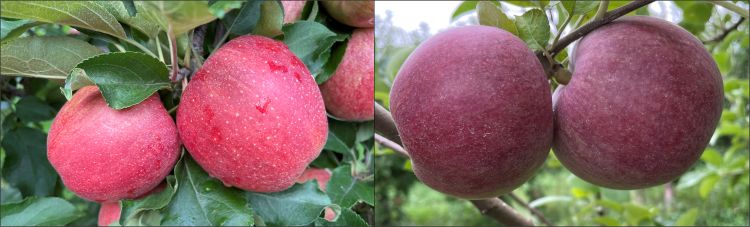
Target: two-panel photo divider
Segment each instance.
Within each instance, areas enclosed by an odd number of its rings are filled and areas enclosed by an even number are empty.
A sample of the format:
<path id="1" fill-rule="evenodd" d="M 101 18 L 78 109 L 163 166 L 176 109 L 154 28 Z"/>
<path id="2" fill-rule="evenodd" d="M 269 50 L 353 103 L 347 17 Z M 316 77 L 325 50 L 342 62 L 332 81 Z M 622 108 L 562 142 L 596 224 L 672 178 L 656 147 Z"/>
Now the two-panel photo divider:
<path id="1" fill-rule="evenodd" d="M 531 0 L 527 1 L 207 0 L 177 1 L 0 1 L 0 226 L 750 226 L 750 34 L 748 1 L 619 1 Z"/>

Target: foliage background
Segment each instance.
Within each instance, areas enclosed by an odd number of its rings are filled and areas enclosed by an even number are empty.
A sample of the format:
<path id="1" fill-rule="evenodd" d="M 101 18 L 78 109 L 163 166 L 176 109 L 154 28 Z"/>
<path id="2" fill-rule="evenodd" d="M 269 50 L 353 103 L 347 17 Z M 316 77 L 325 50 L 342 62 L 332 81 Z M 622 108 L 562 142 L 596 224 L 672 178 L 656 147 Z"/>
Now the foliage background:
<path id="1" fill-rule="evenodd" d="M 96 225 L 100 205 L 80 198 L 66 188 L 47 160 L 46 138 L 51 122 L 66 100 L 65 95 L 83 85 L 97 85 L 106 96 L 115 95 L 106 102 L 119 109 L 136 104 L 156 91 L 174 118 L 181 91 L 187 81 L 179 79 L 191 76 L 217 47 L 235 37 L 248 34 L 262 35 L 283 41 L 304 62 L 319 84 L 325 82 L 339 63 L 352 29 L 332 19 L 317 2 L 309 1 L 302 16 L 304 21 L 283 25 L 283 7 L 278 1 L 189 1 L 149 2 L 115 1 L 37 2 L 4 1 L 0 4 L 2 39 L 2 65 L 0 110 L 2 147 L 0 151 L 0 226 L 58 225 L 87 226 Z M 373 121 L 356 123 L 339 121 L 329 117 L 329 134 L 324 150 L 310 167 L 329 169 L 333 173 L 326 192 L 321 191 L 315 182 L 310 181 L 277 193 L 254 193 L 226 187 L 219 181 L 210 177 L 190 157 L 184 149 L 180 160 L 166 180 L 167 189 L 138 200 L 121 200 L 121 225 L 213 226 L 218 225 L 307 225 L 326 226 L 331 225 L 364 226 L 373 223 Z M 86 59 L 124 67 L 93 69 L 82 60 Z M 337 221 L 329 222 L 322 218 L 324 208 L 331 208 L 339 213 Z M 151 68 L 132 67 L 136 62 Z"/>
<path id="2" fill-rule="evenodd" d="M 685 174 L 668 184 L 640 190 L 614 190 L 595 186 L 579 179 L 562 166 L 551 152 L 545 164 L 533 178 L 513 192 L 531 207 L 538 210 L 554 225 L 603 225 L 607 226 L 632 225 L 748 225 L 748 190 L 750 178 L 748 154 L 750 96 L 748 51 L 750 45 L 747 19 L 720 40 L 708 41 L 718 36 L 741 18 L 737 15 L 707 2 L 653 2 L 664 11 L 658 13 L 642 8 L 630 14 L 665 17 L 664 12 L 672 12 L 673 21 L 706 42 L 705 47 L 713 56 L 723 76 L 725 97 L 721 121 L 701 159 Z M 411 171 L 411 165 L 407 159 L 376 143 L 375 149 L 376 175 L 376 225 L 446 225 L 477 226 L 498 225 L 493 220 L 484 216 L 468 201 L 445 196 L 420 183 Z M 376 71 L 375 100 L 388 108 L 390 86 L 400 66 L 411 51 L 421 42 L 432 35 L 425 25 L 412 32 L 393 26 L 393 14 L 389 12 L 384 15 L 376 15 Z M 550 19 L 550 26 L 555 34 L 566 14 L 559 1 L 501 1 L 498 8 L 512 18 L 511 12 L 521 12 L 536 8 L 544 10 Z M 480 23 L 475 10 L 476 2 L 463 2 L 452 16 L 455 26 Z M 530 214 L 529 210 L 508 196 L 499 197 L 527 217 L 540 224 L 538 217 Z M 610 1 L 609 10 L 624 5 L 628 1 Z M 583 16 L 581 25 L 592 18 L 592 12 Z M 748 8 L 748 1 L 739 1 L 737 5 Z M 561 61 L 568 55 L 563 51 L 556 60 Z M 428 21 L 435 18 L 423 18 Z"/>

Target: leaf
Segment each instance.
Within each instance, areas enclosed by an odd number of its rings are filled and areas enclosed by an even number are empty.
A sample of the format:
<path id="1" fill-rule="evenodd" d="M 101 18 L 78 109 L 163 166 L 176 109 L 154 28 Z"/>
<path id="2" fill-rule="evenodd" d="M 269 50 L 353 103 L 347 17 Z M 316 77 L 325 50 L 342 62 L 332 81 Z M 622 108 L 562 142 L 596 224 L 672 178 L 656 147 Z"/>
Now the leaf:
<path id="1" fill-rule="evenodd" d="M 215 16 L 220 19 L 223 19 L 227 12 L 234 9 L 238 9 L 242 7 L 245 1 L 232 1 L 226 0 L 228 1 L 209 1 L 209 11 Z"/>
<path id="2" fill-rule="evenodd" d="M 264 1 L 261 5 L 261 14 L 260 19 L 254 29 L 252 33 L 258 35 L 262 35 L 268 37 L 274 37 L 278 35 L 282 34 L 282 30 L 284 14 L 283 7 L 280 1 Z"/>
<path id="3" fill-rule="evenodd" d="M 19 36 L 28 30 L 28 25 L 35 24 L 34 21 L 28 20 L 12 20 L 0 19 L 0 39 L 4 43 L 10 40 Z"/>
<path id="4" fill-rule="evenodd" d="M 532 1 L 526 0 L 508 0 L 506 1 L 502 1 L 504 2 L 521 7 L 537 7 L 540 5 L 538 1 L 539 0 L 530 0 Z"/>
<path id="5" fill-rule="evenodd" d="M 109 106 L 115 109 L 123 109 L 137 104 L 149 97 L 155 92 L 161 89 L 170 89 L 170 82 L 166 65 L 157 59 L 145 54 L 137 52 L 113 52 L 111 53 L 101 54 L 83 61 L 76 66 L 76 70 L 68 78 L 64 89 L 66 94 L 86 85 L 86 78 L 98 86 Z"/>
<path id="6" fill-rule="evenodd" d="M 498 7 L 491 3 L 486 1 L 480 1 L 477 5 L 476 11 L 477 11 L 479 23 L 482 25 L 492 26 L 500 28 L 509 32 L 517 36 L 519 34 L 514 21 L 506 16 Z"/>
<path id="7" fill-rule="evenodd" d="M 4 204 L 15 203 L 21 201 L 23 196 L 21 194 L 19 190 L 11 186 L 7 183 L 3 181 L 0 180 L 0 204 Z"/>
<path id="8" fill-rule="evenodd" d="M 315 226 L 368 226 L 368 224 L 356 213 L 350 209 L 342 209 L 337 219 L 333 222 L 329 222 L 323 218 L 317 218 L 315 222 Z"/>
<path id="9" fill-rule="evenodd" d="M 349 208 L 359 201 L 361 201 L 374 206 L 374 187 L 370 184 L 354 179 L 351 173 L 351 167 L 347 165 L 342 165 L 333 170 L 332 175 L 327 186 L 327 193 L 333 203 L 337 204 L 344 208 Z"/>
<path id="10" fill-rule="evenodd" d="M 121 200 L 121 210 L 120 223 L 132 223 L 134 219 L 138 219 L 138 216 L 143 217 L 146 212 L 162 209 L 168 205 L 176 191 L 175 184 L 176 186 L 176 180 L 174 176 L 170 175 L 167 179 L 167 184 L 163 191 L 153 194 L 141 199 L 135 200 Z"/>
<path id="11" fill-rule="evenodd" d="M 542 50 L 546 48 L 550 35 L 550 29 L 546 15 L 542 10 L 536 9 L 532 9 L 519 16 L 516 17 L 515 25 L 518 30 L 518 36 L 527 43 L 532 50 Z"/>
<path id="12" fill-rule="evenodd" d="M 349 149 L 344 142 L 339 139 L 333 132 L 329 131 L 326 143 L 324 147 L 325 150 L 329 150 L 337 152 L 343 154 L 347 154 L 349 151 Z"/>
<path id="13" fill-rule="evenodd" d="M 320 85 L 324 83 L 334 74 L 345 54 L 346 49 L 348 45 L 348 41 L 344 41 L 342 42 L 336 42 L 331 49 L 332 51 L 329 58 L 318 75 L 315 77 L 316 83 Z"/>
<path id="14" fill-rule="evenodd" d="M 561 1 L 562 4 L 571 17 L 575 15 L 583 15 L 597 8 L 599 4 L 598 3 L 600 2 L 594 1 Z"/>
<path id="15" fill-rule="evenodd" d="M 476 9 L 479 2 L 480 1 L 463 1 L 456 9 L 453 13 L 451 17 L 451 22 L 455 21 L 457 19 L 463 15 L 471 11 Z"/>
<path id="16" fill-rule="evenodd" d="M 356 135 L 356 142 L 363 142 L 373 138 L 374 134 L 374 121 L 368 121 L 366 122 L 365 122 L 360 125 Z"/>
<path id="17" fill-rule="evenodd" d="M 29 197 L 18 203 L 4 204 L 0 206 L 1 211 L 0 220 L 0 225 L 5 226 L 61 226 L 69 223 L 83 215 L 70 203 L 60 198 L 54 197 L 41 198 L 33 197 Z"/>
<path id="18" fill-rule="evenodd" d="M 231 11 L 227 13 L 222 21 L 227 29 L 229 33 L 237 35 L 244 35 L 250 33 L 255 27 L 260 19 L 261 15 L 261 5 L 262 1 L 256 0 L 250 0 L 241 5 L 243 6 L 237 10 Z"/>
<path id="19" fill-rule="evenodd" d="M 332 47 L 334 43 L 344 41 L 349 35 L 337 34 L 331 31 L 320 23 L 308 21 L 297 21 L 299 22 L 285 25 L 282 29 L 284 33 L 284 42 L 294 54 L 303 61 L 310 71 L 313 77 L 317 77 L 321 72 L 322 68 L 329 59 Z"/>
<path id="20" fill-rule="evenodd" d="M 175 175 L 177 182 L 177 191 L 165 211 L 165 216 L 162 225 L 175 226 L 234 226 L 247 225 L 252 226 L 254 222 L 252 211 L 247 205 L 243 192 L 237 189 L 225 187 L 221 182 L 208 176 L 206 172 L 202 170 L 198 164 L 185 154 L 175 167 Z"/>
<path id="21" fill-rule="evenodd" d="M 296 184 L 290 188 L 284 191 L 275 193 L 259 193 L 247 192 L 247 198 L 253 208 L 254 206 L 256 212 L 265 222 L 268 226 L 296 226 L 307 225 L 314 222 L 324 209 L 326 207 L 331 205 L 331 201 L 324 193 L 319 190 L 316 182 L 309 181 L 303 184 Z"/>
<path id="22" fill-rule="evenodd" d="M 719 175 L 713 174 L 712 174 L 707 176 L 701 181 L 701 183 L 699 187 L 699 194 L 701 198 L 707 198 L 710 193 L 714 188 L 716 184 L 720 179 Z"/>
<path id="23" fill-rule="evenodd" d="M 700 182 L 703 178 L 707 176 L 710 172 L 704 171 L 691 171 L 681 176 L 678 184 L 676 188 L 679 189 L 684 189 L 692 186 Z"/>
<path id="24" fill-rule="evenodd" d="M 46 1 L 42 2 L 36 1 L 7 1 L 0 5 L 0 13 L 7 18 L 26 19 L 44 22 L 74 26 L 92 30 L 108 34 L 123 39 L 127 37 L 124 30 L 115 17 L 102 6 L 92 1 Z"/>
<path id="25" fill-rule="evenodd" d="M 152 20 L 148 16 L 145 12 L 147 9 L 144 4 L 144 2 L 135 2 L 135 9 L 141 13 L 135 15 L 131 15 L 128 9 L 124 5 L 119 2 L 113 1 L 92 1 L 98 4 L 105 8 L 109 12 L 119 21 L 132 27 L 142 32 L 148 36 L 152 38 L 156 37 L 161 29 L 159 24 Z"/>
<path id="26" fill-rule="evenodd" d="M 650 211 L 646 208 L 639 205 L 634 204 L 630 203 L 625 203 L 627 204 L 623 204 L 624 211 L 624 215 L 630 225 L 637 225 L 641 222 L 640 221 L 651 217 L 652 216 Z"/>
<path id="27" fill-rule="evenodd" d="M 16 106 L 16 113 L 20 119 L 26 122 L 35 122 L 53 119 L 56 113 L 55 109 L 50 106 L 35 96 L 25 96 L 19 100 Z"/>
<path id="28" fill-rule="evenodd" d="M 572 201 L 572 198 L 568 196 L 545 196 L 534 200 L 529 203 L 529 206 L 533 208 L 539 207 L 545 205 L 549 203 L 558 202 L 567 202 Z"/>
<path id="29" fill-rule="evenodd" d="M 700 159 L 713 166 L 718 167 L 722 166 L 723 159 L 722 158 L 721 154 L 720 154 L 715 150 L 711 148 L 707 148 L 703 153 Z"/>
<path id="30" fill-rule="evenodd" d="M 610 217 L 597 217 L 593 219 L 594 222 L 600 224 L 604 226 L 621 226 L 619 222 L 615 219 Z"/>
<path id="31" fill-rule="evenodd" d="M 182 34 L 194 28 L 212 21 L 217 18 L 208 10 L 208 5 L 206 1 L 143 1 L 145 12 L 143 12 L 149 20 L 153 21 L 160 25 L 163 31 L 167 31 L 170 26 L 172 27 L 172 31 L 175 36 Z"/>
<path id="32" fill-rule="evenodd" d="M 99 49 L 87 43 L 77 39 L 68 37 L 27 37 L 14 40 L 6 44 L 2 45 L 0 53 L 0 61 L 3 62 L 0 70 L 0 74 L 5 75 L 14 75 L 54 79 L 64 79 L 78 63 L 87 58 L 95 55 L 101 53 Z"/>
<path id="33" fill-rule="evenodd" d="M 129 16 L 134 17 L 137 15 L 137 10 L 133 0 L 122 0 L 123 5 L 126 9 L 127 11 Z"/>
<path id="34" fill-rule="evenodd" d="M 10 130 L 5 134 L 1 144 L 6 153 L 6 157 L 2 172 L 2 177 L 12 185 L 18 188 L 24 196 L 44 196 L 53 195 L 58 178 L 57 174 L 47 159 L 46 148 L 46 134 L 37 129 L 25 127 L 19 127 Z"/>
<path id="35" fill-rule="evenodd" d="M 679 25 L 692 33 L 692 34 L 697 35 L 701 33 L 705 29 L 705 25 L 708 21 L 711 16 L 713 9 L 713 5 L 706 2 L 679 1 L 678 1 L 673 2 L 682 10 L 683 14 L 683 18 Z"/>
<path id="36" fill-rule="evenodd" d="M 694 226 L 699 212 L 697 208 L 693 208 L 680 215 L 680 216 L 674 224 L 674 226 Z"/>

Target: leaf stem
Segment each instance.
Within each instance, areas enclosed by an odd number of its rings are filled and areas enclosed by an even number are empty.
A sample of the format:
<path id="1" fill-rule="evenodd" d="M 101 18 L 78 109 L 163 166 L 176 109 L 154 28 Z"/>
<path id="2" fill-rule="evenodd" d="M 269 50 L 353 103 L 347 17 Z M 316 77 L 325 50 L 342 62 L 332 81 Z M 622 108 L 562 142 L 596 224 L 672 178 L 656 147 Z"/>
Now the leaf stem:
<path id="1" fill-rule="evenodd" d="M 162 63 L 165 63 L 165 61 L 161 46 L 161 43 L 159 38 L 157 34 L 155 37 L 157 50 L 159 57 L 159 58 Z"/>
<path id="2" fill-rule="evenodd" d="M 569 23 L 571 21 L 572 17 L 571 15 L 568 15 L 560 28 L 559 28 L 557 33 L 553 41 L 551 46 L 555 46 L 562 34 L 564 30 Z"/>
<path id="3" fill-rule="evenodd" d="M 171 65 L 172 67 L 172 72 L 170 78 L 171 82 L 176 82 L 177 78 L 177 74 L 179 73 L 178 58 L 177 60 L 176 40 L 173 31 L 171 23 L 168 27 L 168 30 L 167 35 L 169 44 Z"/>
<path id="4" fill-rule="evenodd" d="M 609 3 L 609 1 L 608 0 L 604 0 L 600 2 L 598 9 L 594 17 L 594 20 L 600 19 L 605 17 L 606 16 Z"/>
<path id="5" fill-rule="evenodd" d="M 135 46 L 147 54 L 151 55 L 151 56 L 156 58 L 157 56 L 151 51 L 147 48 L 136 41 L 135 40 L 124 38 L 126 39 L 121 39 L 134 46 Z"/>
<path id="6" fill-rule="evenodd" d="M 750 13 L 748 10 L 734 4 L 728 1 L 707 1 L 709 2 L 723 7 L 731 11 L 736 13 L 745 18 L 750 18 Z"/>

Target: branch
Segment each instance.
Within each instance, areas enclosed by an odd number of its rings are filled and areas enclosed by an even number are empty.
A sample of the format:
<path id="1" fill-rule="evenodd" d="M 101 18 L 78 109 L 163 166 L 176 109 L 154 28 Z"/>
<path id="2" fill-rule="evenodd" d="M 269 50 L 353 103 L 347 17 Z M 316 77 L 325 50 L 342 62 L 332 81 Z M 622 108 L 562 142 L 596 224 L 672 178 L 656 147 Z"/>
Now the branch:
<path id="1" fill-rule="evenodd" d="M 548 226 L 554 226 L 552 223 L 547 220 L 541 211 L 529 206 L 529 204 L 524 201 L 519 197 L 513 193 L 512 192 L 507 195 L 512 199 L 527 209 L 533 214 L 538 217 L 540 221 L 544 223 Z"/>
<path id="2" fill-rule="evenodd" d="M 743 18 L 747 18 L 750 17 L 750 11 L 734 4 L 732 2 L 726 1 L 708 1 L 712 3 L 723 7 L 742 16 Z"/>
<path id="3" fill-rule="evenodd" d="M 717 36 L 708 40 L 704 41 L 703 40 L 703 44 L 707 44 L 719 42 L 723 40 L 727 35 L 733 31 L 737 30 L 737 29 L 741 24 L 741 23 L 745 21 L 746 18 L 742 17 L 737 22 L 728 28 L 723 29 L 721 33 Z"/>
<path id="4" fill-rule="evenodd" d="M 407 158 L 411 158 L 410 157 L 404 148 L 398 144 L 378 134 L 375 134 L 374 137 L 376 142 L 387 148 L 389 148 L 393 150 L 398 154 L 403 156 Z"/>
<path id="5" fill-rule="evenodd" d="M 547 49 L 553 57 L 559 52 L 569 45 L 569 44 L 596 29 L 616 19 L 650 3 L 656 0 L 645 0 L 643 1 L 634 1 L 628 4 L 606 13 L 604 17 L 600 19 L 596 19 L 591 21 L 567 35 L 559 40 L 559 42 L 552 46 Z"/>
<path id="6" fill-rule="evenodd" d="M 494 219 L 499 222 L 507 226 L 532 226 L 534 225 L 532 221 L 522 216 L 501 200 L 497 198 L 490 198 L 492 199 L 474 200 L 470 200 L 475 207 L 480 210 L 482 214 Z M 401 142 L 395 123 L 390 113 L 384 107 L 377 103 L 375 103 L 375 130 L 377 132 L 384 138 L 394 142 L 395 144 L 400 146 Z M 376 139 L 378 138 L 378 134 L 376 134 Z"/>

